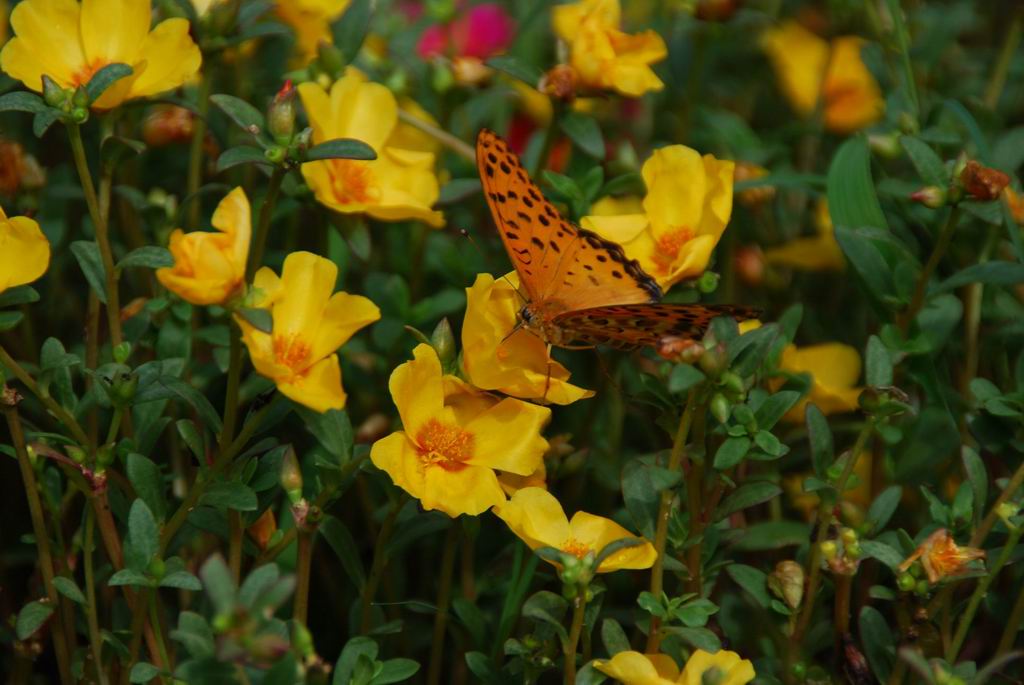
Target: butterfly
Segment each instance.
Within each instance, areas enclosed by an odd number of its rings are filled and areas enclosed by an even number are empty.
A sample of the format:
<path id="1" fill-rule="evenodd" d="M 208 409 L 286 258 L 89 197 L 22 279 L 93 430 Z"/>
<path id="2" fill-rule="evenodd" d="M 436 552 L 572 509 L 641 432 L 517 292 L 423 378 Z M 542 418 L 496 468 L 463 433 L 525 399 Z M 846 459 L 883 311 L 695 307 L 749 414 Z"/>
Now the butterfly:
<path id="1" fill-rule="evenodd" d="M 519 324 L 552 346 L 579 349 L 604 345 L 626 350 L 661 344 L 665 339 L 695 339 L 701 337 L 714 317 L 725 315 L 740 319 L 756 318 L 761 313 L 755 308 L 737 305 L 661 304 L 662 291 L 656 280 L 644 271 L 638 262 L 626 256 L 621 246 L 565 219 L 538 189 L 506 142 L 494 132 L 484 128 L 478 135 L 476 150 L 478 169 L 485 195 L 506 250 L 515 267 L 527 301 L 518 314 Z"/>

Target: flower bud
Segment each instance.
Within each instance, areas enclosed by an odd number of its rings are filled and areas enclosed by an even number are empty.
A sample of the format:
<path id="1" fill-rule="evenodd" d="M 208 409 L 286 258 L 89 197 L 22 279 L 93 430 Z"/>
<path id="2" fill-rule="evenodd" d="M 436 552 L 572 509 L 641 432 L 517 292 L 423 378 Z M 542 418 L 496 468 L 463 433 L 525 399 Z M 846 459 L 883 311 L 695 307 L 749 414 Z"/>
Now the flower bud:
<path id="1" fill-rule="evenodd" d="M 887 159 L 895 159 L 902 155 L 902 148 L 899 141 L 900 135 L 897 131 L 893 131 L 888 133 L 868 134 L 868 144 L 872 152 L 881 157 Z"/>
<path id="2" fill-rule="evenodd" d="M 792 560 L 785 560 L 778 563 L 768 578 L 768 588 L 778 597 L 784 600 L 788 607 L 795 610 L 801 605 L 804 591 L 804 569 L 800 564 Z"/>
<path id="3" fill-rule="evenodd" d="M 286 157 L 286 152 L 285 148 L 279 145 L 275 145 L 265 150 L 264 155 L 267 160 L 273 164 L 278 165 L 284 162 Z"/>
<path id="4" fill-rule="evenodd" d="M 840 535 L 845 545 L 849 545 L 858 542 L 858 534 L 854 529 L 850 528 L 842 528 Z"/>
<path id="5" fill-rule="evenodd" d="M 936 186 L 927 186 L 916 191 L 910 195 L 910 199 L 932 209 L 936 209 L 945 205 L 948 199 L 946 191 Z"/>
<path id="6" fill-rule="evenodd" d="M 919 123 L 916 117 L 908 112 L 904 111 L 900 113 L 898 120 L 898 125 L 902 133 L 909 135 L 916 135 L 920 129 Z"/>
<path id="7" fill-rule="evenodd" d="M 267 118 L 269 132 L 279 144 L 284 145 L 290 142 L 295 130 L 296 109 L 295 105 L 296 89 L 289 78 L 275 96 L 269 108 Z"/>
<path id="8" fill-rule="evenodd" d="M 186 108 L 173 105 L 159 105 L 151 110 L 142 123 L 142 138 L 148 147 L 161 147 L 178 143 L 185 143 L 190 141 L 193 135 L 195 120 L 194 114 Z"/>
<path id="9" fill-rule="evenodd" d="M 735 395 L 742 395 L 745 391 L 743 379 L 736 373 L 731 371 L 726 371 L 721 377 L 721 382 L 728 392 Z"/>
<path id="10" fill-rule="evenodd" d="M 926 579 L 921 579 L 916 583 L 915 588 L 915 592 L 917 595 L 924 596 L 928 594 L 929 590 L 929 583 Z"/>
<path id="11" fill-rule="evenodd" d="M 897 585 L 900 591 L 905 592 L 909 592 L 914 589 L 917 581 L 910 573 L 902 573 L 897 576 Z"/>
<path id="12" fill-rule="evenodd" d="M 67 92 L 48 76 L 44 74 L 42 77 L 43 91 L 43 98 L 48 106 L 58 108 L 67 100 Z"/>
<path id="13" fill-rule="evenodd" d="M 712 293 L 717 289 L 720 278 L 719 274 L 709 271 L 705 271 L 697 281 L 697 288 L 701 293 L 708 294 Z"/>
<path id="14" fill-rule="evenodd" d="M 74 123 L 79 124 L 85 123 L 88 119 L 89 111 L 86 107 L 74 107 L 71 112 L 71 118 Z"/>
<path id="15" fill-rule="evenodd" d="M 996 512 L 997 516 L 1003 521 L 1006 526 L 1012 530 L 1016 528 L 1016 526 L 1011 520 L 1020 512 L 1020 505 L 1014 502 L 1007 501 L 1002 503 L 997 507 Z"/>
<path id="16" fill-rule="evenodd" d="M 699 361 L 699 365 L 701 369 L 709 378 L 716 379 L 725 371 L 728 365 L 728 359 L 726 350 L 724 345 L 720 344 L 716 344 L 706 349 Z"/>
<path id="17" fill-rule="evenodd" d="M 166 564 L 160 557 L 154 557 L 150 562 L 147 571 L 150 576 L 158 580 L 162 579 L 166 573 Z"/>
<path id="18" fill-rule="evenodd" d="M 439 93 L 444 93 L 451 89 L 455 81 L 454 76 L 451 70 L 446 64 L 440 63 L 433 64 L 431 83 L 434 90 Z"/>
<path id="19" fill-rule="evenodd" d="M 292 646 L 303 658 L 307 658 L 315 653 L 312 635 L 307 627 L 298 621 L 292 621 L 291 642 Z"/>
<path id="20" fill-rule="evenodd" d="M 291 503 L 294 505 L 302 498 L 303 478 L 300 465 L 293 447 L 290 444 L 286 449 L 282 459 L 280 471 L 280 484 L 287 494 Z"/>
<path id="21" fill-rule="evenodd" d="M 443 369 L 449 370 L 454 368 L 456 361 L 457 354 L 456 345 L 451 325 L 447 318 L 443 318 L 437 325 L 431 335 L 430 343 L 437 354 Z"/>
<path id="22" fill-rule="evenodd" d="M 669 335 L 659 339 L 656 348 L 657 354 L 668 361 L 680 361 L 684 363 L 693 364 L 703 355 L 704 347 L 692 339 Z"/>
<path id="23" fill-rule="evenodd" d="M 468 56 L 456 56 L 452 62 L 452 71 L 455 81 L 459 84 L 465 86 L 473 86 L 481 84 L 491 76 L 492 71 L 483 61 L 476 57 Z"/>
<path id="24" fill-rule="evenodd" d="M 119 364 L 125 364 L 131 353 L 131 344 L 127 342 L 123 342 L 113 347 L 113 359 Z"/>
<path id="25" fill-rule="evenodd" d="M 86 459 L 86 453 L 82 448 L 74 445 L 69 445 L 65 447 L 65 452 L 73 462 L 80 465 L 85 463 Z"/>
<path id="26" fill-rule="evenodd" d="M 759 246 L 742 246 L 737 248 L 734 257 L 734 268 L 736 273 L 745 284 L 754 287 L 761 285 L 764 281 L 765 271 L 765 261 L 763 253 Z"/>
<path id="27" fill-rule="evenodd" d="M 859 559 L 862 555 L 862 549 L 860 543 L 855 541 L 848 544 L 844 545 L 844 553 L 847 558 L 852 559 Z"/>
<path id="28" fill-rule="evenodd" d="M 820 543 L 820 551 L 825 561 L 830 562 L 834 561 L 837 557 L 838 553 L 838 548 L 835 542 L 830 540 Z"/>
<path id="29" fill-rule="evenodd" d="M 1003 191 L 1009 184 L 1009 176 L 1001 171 L 984 166 L 972 160 L 967 162 L 963 170 L 959 175 L 959 180 L 967 194 L 972 198 L 979 201 L 993 201 L 998 199 Z"/>
<path id="30" fill-rule="evenodd" d="M 731 413 L 731 406 L 727 398 L 721 393 L 716 393 L 712 398 L 710 405 L 710 409 L 713 416 L 721 423 L 726 423 Z"/>
<path id="31" fill-rule="evenodd" d="M 87 108 L 90 104 L 88 92 L 84 86 L 80 86 L 74 90 L 71 100 L 72 105 L 77 108 Z"/>
<path id="32" fill-rule="evenodd" d="M 106 467 L 110 465 L 114 462 L 114 450 L 109 446 L 105 445 L 98 448 L 96 454 L 96 462 L 99 467 Z"/>
<path id="33" fill-rule="evenodd" d="M 544 94 L 567 103 L 575 101 L 578 76 L 576 69 L 563 63 L 554 67 L 544 74 L 537 86 L 537 90 Z"/>
<path id="34" fill-rule="evenodd" d="M 232 614 L 227 612 L 222 612 L 215 615 L 211 623 L 211 626 L 216 633 L 224 633 L 231 629 L 234 622 Z"/>
<path id="35" fill-rule="evenodd" d="M 138 383 L 138 378 L 137 374 L 130 372 L 119 372 L 111 382 L 110 393 L 111 401 L 117 406 L 125 406 L 131 402 L 134 398 Z"/>
<path id="36" fill-rule="evenodd" d="M 272 509 L 268 508 L 262 513 L 260 517 L 247 528 L 247 532 L 261 550 L 267 549 L 270 541 L 277 529 L 275 517 Z"/>

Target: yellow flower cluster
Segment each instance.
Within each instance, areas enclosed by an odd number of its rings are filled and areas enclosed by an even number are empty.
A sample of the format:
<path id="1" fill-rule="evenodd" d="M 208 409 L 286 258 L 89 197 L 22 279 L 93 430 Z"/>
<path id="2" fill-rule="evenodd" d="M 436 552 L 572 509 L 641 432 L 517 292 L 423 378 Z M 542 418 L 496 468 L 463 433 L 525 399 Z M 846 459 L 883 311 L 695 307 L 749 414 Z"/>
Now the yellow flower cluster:
<path id="1" fill-rule="evenodd" d="M 596 669 L 626 685 L 701 685 L 706 682 L 718 685 L 745 685 L 756 676 L 751 662 L 740 657 L 737 653 L 725 650 L 711 653 L 698 649 L 691 655 L 681 672 L 672 657 L 662 654 L 643 654 L 633 651 L 620 652 L 607 661 L 599 660 L 594 663 Z"/>

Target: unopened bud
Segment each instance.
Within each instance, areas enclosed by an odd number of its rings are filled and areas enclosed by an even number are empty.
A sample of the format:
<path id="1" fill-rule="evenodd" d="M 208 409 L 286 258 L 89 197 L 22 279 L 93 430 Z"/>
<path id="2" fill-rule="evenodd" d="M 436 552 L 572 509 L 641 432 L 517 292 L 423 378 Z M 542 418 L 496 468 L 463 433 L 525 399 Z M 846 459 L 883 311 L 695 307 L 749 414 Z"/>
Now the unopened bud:
<path id="1" fill-rule="evenodd" d="M 716 393 L 712 398 L 710 405 L 710 409 L 713 416 L 721 423 L 726 423 L 731 413 L 731 406 L 727 398 L 721 393 Z"/>
<path id="2" fill-rule="evenodd" d="M 972 198 L 979 201 L 993 201 L 998 199 L 1003 191 L 1009 184 L 1009 176 L 1001 171 L 984 166 L 972 160 L 967 162 L 959 177 L 960 182 L 968 195 Z"/>
<path id="3" fill-rule="evenodd" d="M 747 285 L 756 287 L 763 283 L 765 272 L 765 262 L 763 252 L 759 246 L 742 246 L 737 248 L 734 258 L 734 267 L 737 275 Z"/>
<path id="4" fill-rule="evenodd" d="M 868 141 L 869 147 L 874 154 L 886 159 L 895 159 L 902 155 L 902 149 L 899 140 L 900 134 L 894 131 L 888 133 L 868 134 Z"/>
<path id="5" fill-rule="evenodd" d="M 741 204 L 750 207 L 756 207 L 773 199 L 776 193 L 776 187 L 768 185 L 762 185 L 737 191 L 737 198 Z M 769 174 L 767 169 L 759 165 L 743 161 L 737 161 L 734 168 L 734 182 L 739 183 L 765 177 Z"/>
<path id="6" fill-rule="evenodd" d="M 1009 529 L 1015 529 L 1016 525 L 1012 523 L 1011 519 L 1015 517 L 1020 512 L 1020 506 L 1018 503 L 1006 501 L 1000 504 L 996 509 L 996 514 L 1004 523 Z"/>
<path id="7" fill-rule="evenodd" d="M 89 113 L 87 107 L 74 107 L 71 112 L 71 118 L 74 123 L 79 124 L 85 123 L 88 119 Z"/>
<path id="8" fill-rule="evenodd" d="M 917 581 L 910 573 L 902 573 L 897 576 L 897 587 L 903 592 L 909 592 L 914 589 Z"/>
<path id="9" fill-rule="evenodd" d="M 112 381 L 110 390 L 111 400 L 115 405 L 124 406 L 131 403 L 134 398 L 138 383 L 138 378 L 137 374 L 130 372 L 119 372 Z"/>
<path id="10" fill-rule="evenodd" d="M 86 453 L 82 448 L 73 445 L 65 446 L 65 452 L 72 461 L 77 464 L 84 464 L 86 459 Z"/>
<path id="11" fill-rule="evenodd" d="M 844 553 L 847 558 L 852 559 L 859 559 L 862 555 L 862 549 L 860 543 L 855 541 L 844 545 Z"/>
<path id="12" fill-rule="evenodd" d="M 844 543 L 848 545 L 857 542 L 859 538 L 857 533 L 854 529 L 850 528 L 842 528 L 840 535 Z"/>
<path id="13" fill-rule="evenodd" d="M 296 504 L 302 497 L 303 479 L 301 470 L 296 453 L 293 447 L 289 445 L 286 449 L 282 460 L 280 472 L 280 484 L 287 494 L 291 503 Z"/>
<path id="14" fill-rule="evenodd" d="M 42 76 L 43 94 L 43 98 L 47 105 L 51 107 L 59 107 L 67 100 L 67 92 L 51 78 L 45 74 Z"/>
<path id="15" fill-rule="evenodd" d="M 744 381 L 737 373 L 731 371 L 727 371 L 721 375 L 721 382 L 728 392 L 737 396 L 741 395 L 745 392 Z"/>
<path id="16" fill-rule="evenodd" d="M 109 446 L 105 445 L 98 448 L 96 454 L 96 462 L 98 466 L 103 467 L 111 465 L 114 461 L 114 450 Z"/>
<path id="17" fill-rule="evenodd" d="M 805 574 L 802 565 L 792 560 L 786 560 L 778 563 L 768 578 L 768 588 L 778 597 L 782 599 L 790 608 L 795 610 L 801 605 L 804 591 L 804 580 Z"/>
<path id="18" fill-rule="evenodd" d="M 699 366 L 709 378 L 716 379 L 726 370 L 728 363 L 727 353 L 724 345 L 720 344 L 715 344 L 706 349 L 699 362 Z"/>
<path id="19" fill-rule="evenodd" d="M 190 141 L 193 135 L 195 118 L 194 114 L 186 108 L 173 105 L 159 105 L 149 112 L 142 125 L 142 138 L 148 147 L 161 147 L 177 143 L 184 143 Z"/>
<path id="20" fill-rule="evenodd" d="M 720 278 L 719 274 L 709 271 L 705 271 L 697 281 L 697 287 L 700 292 L 706 294 L 712 293 L 717 289 Z"/>
<path id="21" fill-rule="evenodd" d="M 837 557 L 838 551 L 837 545 L 834 541 L 828 540 L 820 543 L 820 551 L 825 561 L 830 562 L 834 561 Z"/>
<path id="22" fill-rule="evenodd" d="M 929 583 L 926 579 L 921 579 L 916 583 L 915 588 L 915 593 L 919 595 L 924 596 L 928 594 L 930 588 Z"/>
<path id="23" fill-rule="evenodd" d="M 130 356 L 132 347 L 130 343 L 126 342 L 122 342 L 113 348 L 113 359 L 119 364 L 125 364 Z"/>
<path id="24" fill-rule="evenodd" d="M 90 104 L 88 92 L 84 86 L 79 86 L 74 92 L 71 99 L 72 105 L 78 108 L 87 108 Z"/>
<path id="25" fill-rule="evenodd" d="M 283 163 L 286 157 L 286 152 L 285 148 L 279 145 L 275 145 L 265 150 L 264 155 L 267 160 L 275 165 Z"/>
<path id="26" fill-rule="evenodd" d="M 481 84 L 491 76 L 492 71 L 480 58 L 469 56 L 456 56 L 452 62 L 452 71 L 455 81 L 459 84 L 465 86 L 473 86 Z"/>
<path id="27" fill-rule="evenodd" d="M 278 143 L 284 145 L 290 142 L 295 129 L 296 110 L 295 103 L 296 89 L 289 78 L 275 96 L 269 108 L 267 119 L 268 123 L 268 130 Z"/>
<path id="28" fill-rule="evenodd" d="M 431 83 L 434 90 L 439 93 L 444 93 L 451 89 L 455 82 L 454 75 L 449 67 L 443 63 L 438 62 L 433 64 Z"/>
<path id="29" fill-rule="evenodd" d="M 262 513 L 260 517 L 247 528 L 247 531 L 257 545 L 261 550 L 265 550 L 274 534 L 277 530 L 276 520 L 272 509 L 268 508 Z"/>
<path id="30" fill-rule="evenodd" d="M 914 192 L 910 195 L 910 199 L 927 207 L 934 209 L 944 206 L 948 199 L 946 191 L 936 186 L 927 186 Z"/>
<path id="31" fill-rule="evenodd" d="M 150 562 L 147 570 L 150 576 L 158 580 L 162 579 L 166 573 L 166 564 L 160 557 L 154 557 Z"/>
<path id="32" fill-rule="evenodd" d="M 656 348 L 657 354 L 668 361 L 679 361 L 689 364 L 695 364 L 703 354 L 704 350 L 703 346 L 690 338 L 668 335 L 659 339 Z"/>
<path id="33" fill-rule="evenodd" d="M 537 85 L 537 89 L 544 94 L 567 103 L 570 103 L 575 100 L 578 77 L 576 70 L 571 66 L 564 64 L 560 64 L 547 71 Z"/>
<path id="34" fill-rule="evenodd" d="M 456 345 L 452 328 L 447 318 L 443 318 L 437 325 L 431 335 L 430 344 L 434 349 L 441 363 L 443 369 L 450 370 L 454 368 L 457 354 Z"/>

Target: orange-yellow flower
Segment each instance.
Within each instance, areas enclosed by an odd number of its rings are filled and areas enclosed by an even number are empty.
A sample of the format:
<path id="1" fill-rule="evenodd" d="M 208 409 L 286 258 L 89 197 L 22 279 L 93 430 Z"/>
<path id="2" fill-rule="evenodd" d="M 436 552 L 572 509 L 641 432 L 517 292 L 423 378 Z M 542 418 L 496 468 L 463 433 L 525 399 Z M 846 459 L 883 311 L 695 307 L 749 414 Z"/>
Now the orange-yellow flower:
<path id="1" fill-rule="evenodd" d="M 93 105 L 106 110 L 130 99 L 150 96 L 179 87 L 199 71 L 202 55 L 190 36 L 188 20 L 180 18 L 167 19 L 150 30 L 151 10 L 150 0 L 84 0 L 81 4 L 75 0 L 24 0 L 16 5 L 11 15 L 11 25 L 17 35 L 4 46 L 0 59 L 2 70 L 36 92 L 42 91 L 42 76 L 47 75 L 65 89 L 86 85 L 95 73 L 109 64 L 123 63 L 133 68 L 133 74 L 114 83 Z"/>
<path id="2" fill-rule="evenodd" d="M 224 304 L 242 292 L 251 235 L 251 213 L 249 201 L 242 188 L 237 187 L 221 200 L 212 218 L 212 225 L 218 232 L 195 231 L 186 234 L 180 229 L 175 229 L 170 236 L 169 249 L 175 261 L 174 266 L 158 269 L 156 275 L 162 285 L 190 303 L 198 305 Z"/>
<path id="3" fill-rule="evenodd" d="M 321 42 L 332 43 L 331 22 L 342 14 L 351 0 L 278 0 L 275 5 L 276 14 L 295 31 L 297 48 L 302 60 L 307 62 L 316 57 L 318 47 Z"/>
<path id="4" fill-rule="evenodd" d="M 549 358 L 545 342 L 523 328 L 510 335 L 517 325 L 517 312 L 521 305 L 519 297 L 512 284 L 518 285 L 518 277 L 514 273 L 496 281 L 490 274 L 479 274 L 472 287 L 467 288 L 467 307 L 462 332 L 462 363 L 467 379 L 478 388 L 499 391 L 505 394 L 524 399 L 543 399 L 556 404 L 568 404 L 577 400 L 593 396 L 593 392 L 568 383 L 570 373 L 565 367 Z"/>
<path id="5" fill-rule="evenodd" d="M 628 97 L 638 97 L 649 91 L 661 91 L 665 86 L 649 66 L 667 57 L 666 43 L 657 32 L 649 30 L 636 34 L 628 34 L 620 30 L 621 12 L 618 0 L 581 0 L 580 2 L 558 5 L 553 8 L 553 23 L 557 35 L 569 44 L 570 54 L 569 63 L 575 71 L 580 84 L 590 88 L 613 90 Z"/>
<path id="6" fill-rule="evenodd" d="M 806 373 L 812 375 L 812 384 L 808 396 L 801 400 L 784 416 L 784 420 L 794 422 L 803 421 L 807 404 L 812 401 L 825 415 L 854 411 L 858 406 L 858 399 L 863 388 L 856 385 L 861 372 L 861 359 L 858 351 L 853 347 L 839 343 L 825 343 L 801 347 L 790 345 L 784 349 L 778 367 L 780 371 L 796 374 Z"/>
<path id="7" fill-rule="evenodd" d="M 51 251 L 49 243 L 36 221 L 27 217 L 19 216 L 9 218 L 0 206 L 0 293 L 10 288 L 30 283 L 41 277 L 46 271 L 49 265 Z"/>
<path id="8" fill-rule="evenodd" d="M 691 655 L 681 673 L 672 657 L 661 654 L 643 654 L 633 651 L 620 652 L 607 661 L 599 660 L 594 663 L 595 668 L 626 685 L 702 685 L 709 672 L 717 671 L 714 678 L 707 679 L 717 685 L 745 685 L 756 676 L 751 661 L 740 658 L 737 653 L 721 649 L 714 654 L 698 649 Z"/>
<path id="9" fill-rule="evenodd" d="M 763 46 L 772 64 L 784 93 L 797 113 L 805 117 L 812 115 L 821 103 L 825 125 L 829 130 L 842 134 L 852 133 L 879 121 L 885 108 L 879 86 L 865 65 L 860 55 L 863 39 L 851 36 L 835 38 L 830 44 L 793 21 L 786 21 L 779 26 L 766 32 L 763 37 Z"/>
<path id="10" fill-rule="evenodd" d="M 552 547 L 582 559 L 589 554 L 597 555 L 608 544 L 624 538 L 642 540 L 612 520 L 580 511 L 569 520 L 557 499 L 545 489 L 536 487 L 526 487 L 515 492 L 511 499 L 495 507 L 493 512 L 504 521 L 514 533 L 532 549 L 543 547 Z M 658 553 L 648 541 L 638 545 L 621 549 L 602 561 L 596 572 L 604 573 L 622 569 L 642 569 L 652 567 Z"/>
<path id="11" fill-rule="evenodd" d="M 331 261 L 307 252 L 295 252 L 287 255 L 280 278 L 266 266 L 256 273 L 254 281 L 253 306 L 268 309 L 272 317 L 272 331 L 268 333 L 258 329 L 242 318 L 236 317 L 255 369 L 262 375 L 274 381 L 279 391 L 294 401 L 319 412 L 344 408 L 346 401 L 337 351 L 355 332 L 380 318 L 379 309 L 367 298 L 342 292 L 333 293 L 338 273 L 337 266 Z"/>
<path id="12" fill-rule="evenodd" d="M 414 351 L 414 359 L 399 366 L 392 374 L 389 386 L 404 428 L 376 442 L 370 451 L 373 463 L 388 474 L 396 485 L 418 499 L 425 509 L 442 511 L 452 517 L 462 514 L 476 515 L 506 501 L 496 471 L 524 475 L 536 472 L 549 445 L 540 433 L 550 417 L 549 409 L 511 398 L 500 399 L 476 389 L 453 376 L 444 375 L 437 354 L 429 345 L 421 344 Z"/>
<path id="13" fill-rule="evenodd" d="M 313 143 L 347 137 L 362 140 L 375 149 L 378 158 L 371 161 L 332 159 L 303 164 L 302 172 L 318 201 L 336 211 L 346 213 L 365 213 L 375 218 L 388 221 L 417 219 L 436 227 L 443 225 L 443 214 L 430 208 L 439 197 L 439 184 L 434 170 L 435 154 L 399 147 L 393 144 L 392 137 L 398 130 L 398 105 L 392 92 L 381 84 L 369 82 L 363 74 L 350 67 L 344 77 L 335 82 L 329 92 L 315 83 L 304 83 L 298 87 L 313 130 Z"/>
<path id="14" fill-rule="evenodd" d="M 642 173 L 647 189 L 642 212 L 612 216 L 586 216 L 582 221 L 582 225 L 623 246 L 628 256 L 635 259 L 665 288 L 684 280 L 699 277 L 707 267 L 712 252 L 732 215 L 734 162 L 718 160 L 710 154 L 702 156 L 692 149 L 681 145 L 672 145 L 657 150 L 644 164 Z"/>
<path id="15" fill-rule="evenodd" d="M 814 225 L 818 234 L 812 237 L 799 237 L 791 240 L 784 244 L 764 250 L 764 259 L 766 263 L 804 271 L 840 271 L 845 269 L 846 261 L 843 253 L 834 235 L 834 228 L 829 214 L 827 200 L 822 198 L 817 202 Z"/>
<path id="16" fill-rule="evenodd" d="M 953 537 L 946 529 L 939 529 L 930 535 L 925 540 L 899 567 L 899 571 L 906 571 L 919 558 L 931 584 L 948 577 L 953 577 L 964 574 L 969 570 L 968 565 L 971 561 L 985 558 L 985 551 L 980 549 L 958 546 Z"/>
<path id="17" fill-rule="evenodd" d="M 1004 191 L 1013 219 L 1019 225 L 1024 226 L 1024 195 L 1015 191 L 1010 187 L 1006 187 Z"/>

